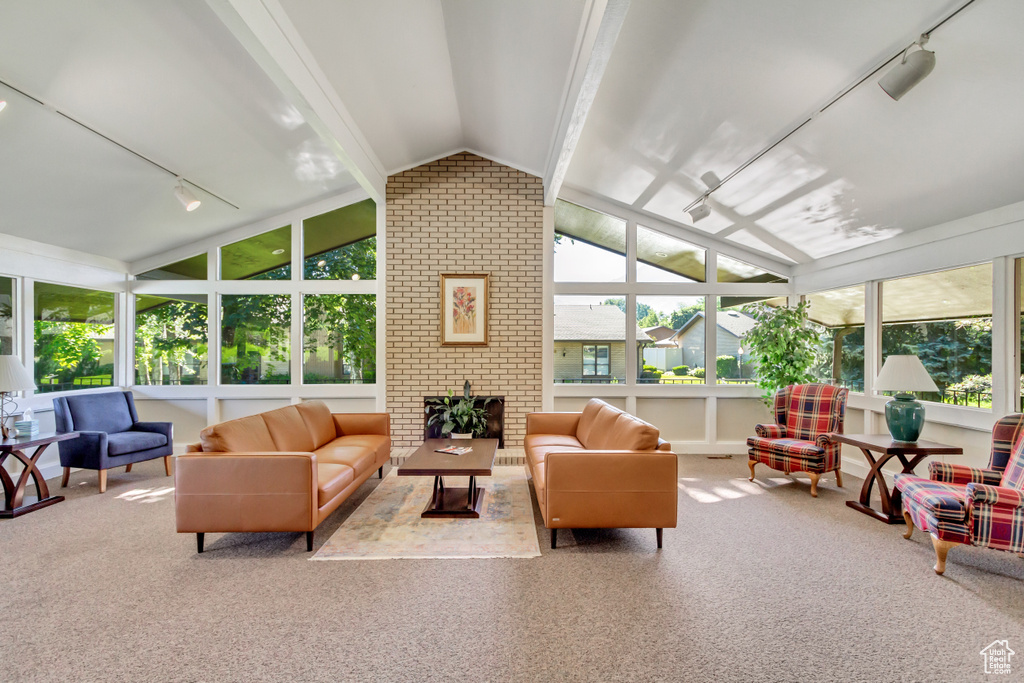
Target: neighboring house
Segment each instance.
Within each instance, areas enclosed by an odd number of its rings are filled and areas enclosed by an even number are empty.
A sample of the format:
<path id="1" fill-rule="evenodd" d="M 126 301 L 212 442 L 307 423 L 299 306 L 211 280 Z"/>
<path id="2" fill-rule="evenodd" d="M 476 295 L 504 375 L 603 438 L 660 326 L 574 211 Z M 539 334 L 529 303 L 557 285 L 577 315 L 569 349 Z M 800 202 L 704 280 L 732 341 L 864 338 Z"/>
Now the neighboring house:
<path id="1" fill-rule="evenodd" d="M 613 377 L 623 382 L 626 376 L 627 322 L 625 314 L 615 305 L 554 305 L 554 378 L 556 382 L 567 382 L 608 381 Z M 631 325 L 633 341 L 630 348 L 637 349 L 636 342 L 650 342 L 651 338 Z"/>
<path id="2" fill-rule="evenodd" d="M 664 334 L 665 327 L 651 328 L 648 332 L 655 341 L 653 346 L 644 350 L 644 363 L 666 371 L 678 365 L 686 365 L 690 368 L 705 367 L 705 312 L 697 312 L 678 330 L 669 335 Z M 746 334 L 755 326 L 755 320 L 749 316 L 738 311 L 726 310 L 717 312 L 717 356 L 729 355 L 736 357 Z M 743 361 L 749 360 L 746 356 Z"/>

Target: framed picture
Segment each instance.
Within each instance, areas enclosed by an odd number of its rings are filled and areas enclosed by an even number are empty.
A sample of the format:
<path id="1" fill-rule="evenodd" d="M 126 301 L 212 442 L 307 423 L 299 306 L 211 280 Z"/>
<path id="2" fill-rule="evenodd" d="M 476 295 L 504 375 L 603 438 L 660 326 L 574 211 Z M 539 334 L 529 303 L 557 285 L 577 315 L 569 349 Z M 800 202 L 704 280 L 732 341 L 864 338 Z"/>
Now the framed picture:
<path id="1" fill-rule="evenodd" d="M 489 283 L 487 274 L 441 274 L 441 340 L 443 346 L 466 345 L 488 345 L 488 309 Z"/>

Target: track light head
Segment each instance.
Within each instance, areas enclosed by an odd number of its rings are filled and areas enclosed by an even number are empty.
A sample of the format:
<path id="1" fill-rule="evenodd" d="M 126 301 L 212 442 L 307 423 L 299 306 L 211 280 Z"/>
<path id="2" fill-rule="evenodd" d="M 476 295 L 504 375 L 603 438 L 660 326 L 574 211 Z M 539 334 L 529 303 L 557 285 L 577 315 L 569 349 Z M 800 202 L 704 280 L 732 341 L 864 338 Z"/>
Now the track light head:
<path id="1" fill-rule="evenodd" d="M 180 177 L 178 185 L 174 190 L 174 194 L 184 207 L 187 212 L 191 212 L 198 208 L 201 204 L 200 200 L 183 184 L 183 181 Z"/>
<path id="2" fill-rule="evenodd" d="M 700 204 L 688 211 L 693 223 L 695 223 L 707 217 L 711 214 L 711 209 L 706 204 L 704 200 Z"/>
<path id="3" fill-rule="evenodd" d="M 700 176 L 701 180 L 706 185 L 709 190 L 715 190 L 721 183 L 721 181 L 717 175 L 712 171 L 708 171 Z"/>
<path id="4" fill-rule="evenodd" d="M 904 52 L 900 62 L 878 81 L 881 88 L 891 97 L 897 101 L 930 74 L 934 68 L 936 60 L 935 53 L 924 49 L 924 45 L 928 42 L 928 34 L 923 34 L 918 41 L 909 46 Z M 911 51 L 914 46 L 921 48 L 915 51 Z"/>

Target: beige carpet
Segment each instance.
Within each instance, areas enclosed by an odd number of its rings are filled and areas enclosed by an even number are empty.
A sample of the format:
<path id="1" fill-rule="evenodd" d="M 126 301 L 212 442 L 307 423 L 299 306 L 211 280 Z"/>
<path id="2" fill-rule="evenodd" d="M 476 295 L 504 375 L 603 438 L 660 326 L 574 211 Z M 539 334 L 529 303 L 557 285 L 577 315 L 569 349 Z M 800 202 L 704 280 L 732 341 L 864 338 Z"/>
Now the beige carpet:
<path id="1" fill-rule="evenodd" d="M 478 519 L 423 519 L 421 514 L 432 493 L 433 477 L 399 477 L 393 469 L 311 559 L 316 560 L 443 559 L 528 558 L 541 555 L 532 512 L 529 484 L 523 467 L 494 467 L 492 476 L 478 478 L 478 485 L 486 490 Z M 466 477 L 446 477 L 447 486 L 466 486 Z"/>

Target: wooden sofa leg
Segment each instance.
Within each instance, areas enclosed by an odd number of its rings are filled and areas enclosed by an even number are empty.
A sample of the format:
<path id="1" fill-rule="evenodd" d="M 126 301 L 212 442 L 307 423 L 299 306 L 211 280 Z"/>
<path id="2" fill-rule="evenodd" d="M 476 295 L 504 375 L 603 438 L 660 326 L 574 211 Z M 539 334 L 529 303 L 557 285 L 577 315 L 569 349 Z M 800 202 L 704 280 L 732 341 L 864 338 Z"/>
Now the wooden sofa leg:
<path id="1" fill-rule="evenodd" d="M 656 528 L 657 548 L 662 550 L 663 544 L 663 528 Z"/>
<path id="2" fill-rule="evenodd" d="M 754 472 L 757 461 L 753 460 L 748 460 L 748 464 L 750 472 L 750 476 L 749 481 L 754 481 L 755 472 Z"/>
<path id="3" fill-rule="evenodd" d="M 915 527 L 914 526 L 913 519 L 908 511 L 904 510 L 903 515 L 907 529 L 906 533 L 904 535 L 904 539 L 910 539 L 913 533 Z"/>
<path id="4" fill-rule="evenodd" d="M 378 478 L 381 479 L 383 478 L 383 466 L 382 464 L 378 470 Z"/>
<path id="5" fill-rule="evenodd" d="M 306 540 L 307 552 L 311 552 L 313 549 L 314 531 L 307 531 L 306 534 Z"/>
<path id="6" fill-rule="evenodd" d="M 107 486 L 107 470 L 103 469 L 98 471 L 99 481 L 99 493 L 105 493 Z"/>
<path id="7" fill-rule="evenodd" d="M 132 468 L 133 463 L 129 463 L 126 467 L 125 473 L 130 473 Z"/>
<path id="8" fill-rule="evenodd" d="M 551 528 L 551 548 L 554 549 L 556 548 L 557 530 L 556 528 Z"/>
<path id="9" fill-rule="evenodd" d="M 842 476 L 840 469 L 835 471 L 837 486 L 841 488 L 843 487 Z"/>
<path id="10" fill-rule="evenodd" d="M 204 550 L 204 542 L 205 532 L 199 532 L 196 534 L 197 546 L 197 553 L 202 554 Z"/>
<path id="11" fill-rule="evenodd" d="M 931 537 L 937 560 L 933 570 L 939 575 L 944 574 L 947 554 L 950 549 L 961 544 L 953 542 L 940 540 L 933 534 Z"/>
<path id="12" fill-rule="evenodd" d="M 164 462 L 165 472 L 166 476 L 171 476 L 172 474 L 171 456 L 164 456 L 163 460 Z"/>
<path id="13" fill-rule="evenodd" d="M 818 497 L 817 487 L 820 476 L 818 473 L 809 472 L 808 474 L 811 480 L 811 493 L 812 497 Z"/>
<path id="14" fill-rule="evenodd" d="M 61 488 L 67 487 L 69 481 L 70 473 L 70 467 L 63 467 L 63 473 L 61 483 Z"/>

